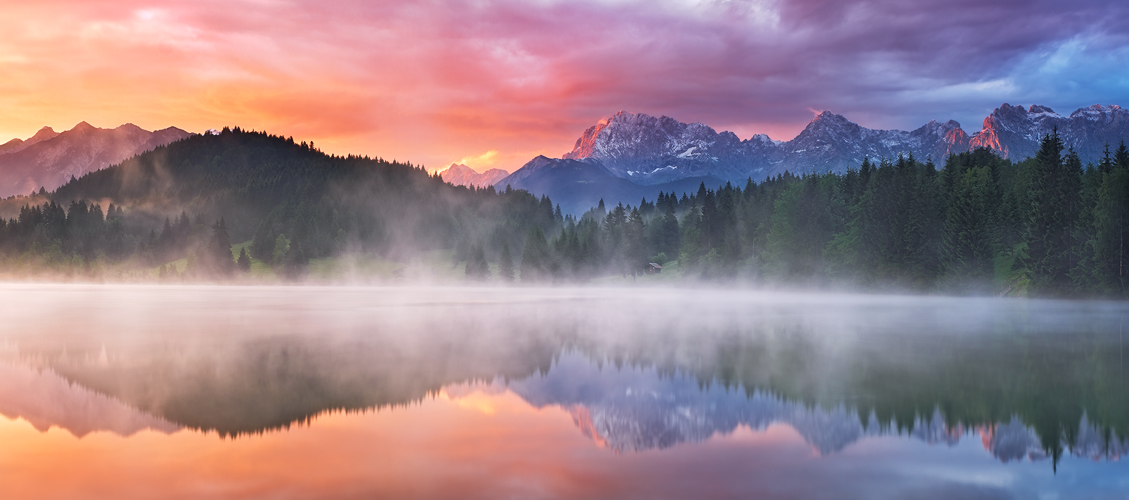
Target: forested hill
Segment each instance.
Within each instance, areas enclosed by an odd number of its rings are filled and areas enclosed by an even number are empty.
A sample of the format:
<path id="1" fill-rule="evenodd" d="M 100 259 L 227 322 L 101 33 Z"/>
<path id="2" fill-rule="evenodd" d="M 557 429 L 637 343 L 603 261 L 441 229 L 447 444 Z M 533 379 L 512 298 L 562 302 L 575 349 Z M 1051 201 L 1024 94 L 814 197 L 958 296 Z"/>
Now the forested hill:
<path id="1" fill-rule="evenodd" d="M 701 184 L 696 193 L 663 193 L 653 202 L 643 201 L 637 206 L 600 207 L 575 221 L 567 220 L 559 236 L 526 248 L 522 261 L 523 280 L 528 270 L 557 279 L 598 276 L 610 271 L 633 275 L 672 261 L 681 276 L 713 281 L 736 281 L 775 285 L 925 292 L 1090 297 L 1126 297 L 1129 286 L 1129 151 L 1123 143 L 1114 152 L 1108 146 L 1097 164 L 1085 166 L 1075 151 L 1065 148 L 1059 136 L 1046 135 L 1036 156 L 1015 164 L 985 148 L 948 156 L 942 168 L 908 157 L 872 163 L 868 160 L 843 174 L 830 173 L 799 176 L 784 173 L 755 184 L 750 178 L 743 187 L 727 183 L 716 190 Z"/>
<path id="2" fill-rule="evenodd" d="M 447 250 L 447 271 L 458 268 L 469 280 L 585 282 L 595 278 L 653 273 L 659 264 L 683 279 L 955 293 L 1125 297 L 1129 291 L 1129 249 L 1129 147 L 1107 148 L 1097 165 L 1087 165 L 1055 135 L 1046 135 L 1036 156 L 1015 164 L 983 148 L 947 157 L 942 168 L 908 157 L 863 164 L 842 174 L 782 175 L 743 185 L 699 186 L 695 193 L 666 193 L 636 206 L 597 206 L 580 217 L 564 216 L 548 197 L 537 198 L 524 191 L 455 187 L 415 166 L 376 159 L 325 155 L 309 144 L 256 132 L 226 129 L 218 135 L 193 136 L 67 183 L 51 194 L 2 200 L 19 215 L 0 224 L 0 276 L 60 272 L 79 276 L 152 269 L 187 257 L 187 270 L 178 265 L 180 277 L 232 277 L 253 267 L 255 259 L 282 275 L 301 276 L 310 259 L 359 254 L 400 263 L 427 250 Z M 250 243 L 233 251 L 233 243 Z"/>
<path id="3" fill-rule="evenodd" d="M 394 257 L 423 250 L 454 247 L 458 241 L 487 241 L 493 247 L 519 245 L 531 225 L 540 224 L 547 231 L 554 222 L 551 204 L 521 191 L 504 192 L 453 186 L 413 165 L 363 157 L 326 155 L 311 145 L 281 137 L 234 128 L 215 135 L 196 135 L 135 157 L 110 168 L 85 175 L 35 199 L 13 198 L 4 201 L 7 210 L 19 213 L 0 227 L 0 250 L 7 262 L 0 270 L 29 270 L 127 262 L 139 266 L 154 266 L 188 256 L 197 256 L 204 274 L 231 275 L 235 264 L 222 259 L 232 243 L 255 239 L 250 252 L 268 264 L 300 266 L 309 259 L 352 250 Z"/>

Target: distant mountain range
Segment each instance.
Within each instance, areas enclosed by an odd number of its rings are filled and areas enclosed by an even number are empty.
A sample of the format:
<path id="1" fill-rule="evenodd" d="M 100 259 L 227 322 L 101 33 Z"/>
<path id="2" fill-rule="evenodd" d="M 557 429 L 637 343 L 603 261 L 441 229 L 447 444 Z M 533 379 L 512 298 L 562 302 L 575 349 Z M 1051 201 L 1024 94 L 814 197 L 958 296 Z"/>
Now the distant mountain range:
<path id="1" fill-rule="evenodd" d="M 452 164 L 449 168 L 440 173 L 441 178 L 445 181 L 454 185 L 469 186 L 481 188 L 494 184 L 509 174 L 509 172 L 499 169 L 490 169 L 484 172 L 480 173 L 463 164 Z"/>
<path id="2" fill-rule="evenodd" d="M 43 188 L 50 191 L 66 183 L 72 176 L 77 177 L 121 162 L 136 155 L 187 137 L 192 134 L 175 127 L 150 132 L 128 123 L 113 129 L 102 129 L 82 121 L 72 129 L 59 133 L 48 127 L 44 127 L 28 140 L 14 139 L 0 146 L 0 197 L 29 193 Z"/>
<path id="3" fill-rule="evenodd" d="M 940 169 L 948 155 L 980 147 L 991 148 L 1003 157 L 1018 161 L 1034 155 L 1042 137 L 1057 130 L 1066 146 L 1073 148 L 1085 162 L 1097 162 L 1107 144 L 1114 148 L 1123 140 L 1129 140 L 1129 111 L 1115 105 L 1094 105 L 1063 116 L 1044 106 L 1034 105 L 1027 108 L 1005 104 L 994 110 L 984 121 L 982 130 L 969 136 L 956 121 L 932 121 L 912 131 L 867 129 L 827 110 L 815 117 L 800 134 L 790 141 L 774 141 L 761 133 L 743 141 L 730 131 L 719 132 L 701 123 L 688 124 L 670 118 L 620 112 L 588 128 L 560 160 L 538 157 L 494 185 L 503 188 L 507 185 L 548 196 L 574 214 L 585 211 L 589 199 L 636 204 L 643 195 L 652 200 L 659 191 L 694 178 L 693 189 L 703 181 L 711 188 L 728 181 L 743 185 L 749 177 L 756 181 L 788 171 L 796 174 L 846 171 L 859 166 L 866 157 L 874 161 L 912 155 L 922 161 L 930 157 Z M 621 182 L 593 182 L 593 175 L 625 180 L 632 188 Z M 581 175 L 574 178 L 560 169 Z"/>
<path id="4" fill-rule="evenodd" d="M 588 158 L 582 160 L 554 159 L 538 156 L 514 173 L 497 182 L 496 187 L 503 189 L 508 185 L 529 191 L 537 195 L 547 194 L 553 202 L 559 204 L 564 212 L 578 215 L 598 205 L 600 199 L 612 204 L 620 201 L 637 204 L 645 197 L 652 200 L 659 191 L 687 192 L 696 190 L 702 182 L 714 187 L 725 182 L 714 176 L 688 177 L 654 185 L 641 185 L 617 176 L 599 161 Z"/>

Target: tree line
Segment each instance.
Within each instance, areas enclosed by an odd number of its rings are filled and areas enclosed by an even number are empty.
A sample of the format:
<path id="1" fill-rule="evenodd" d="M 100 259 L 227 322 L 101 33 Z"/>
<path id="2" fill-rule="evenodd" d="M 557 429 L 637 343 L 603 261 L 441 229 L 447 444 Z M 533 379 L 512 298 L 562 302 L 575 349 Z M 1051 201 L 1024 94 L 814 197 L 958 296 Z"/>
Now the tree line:
<path id="1" fill-rule="evenodd" d="M 360 253 L 400 261 L 422 252 L 449 249 L 467 241 L 482 242 L 492 261 L 502 246 L 518 248 L 531 225 L 540 224 L 549 232 L 556 226 L 552 206 L 524 191 L 456 187 L 412 164 L 367 157 L 327 155 L 305 142 L 259 132 L 226 127 L 220 134 L 189 137 L 73 180 L 51 193 L 2 200 L 0 207 L 12 214 L 12 204 L 21 203 L 16 214 L 0 222 L 0 273 L 9 276 L 63 275 L 78 278 L 114 278 L 116 273 L 148 273 L 171 279 L 224 279 L 236 277 L 256 260 L 285 277 L 301 279 L 310 260 L 349 253 Z M 250 242 L 233 253 L 231 243 Z"/>
<path id="2" fill-rule="evenodd" d="M 14 217 L 0 221 L 0 272 L 96 275 L 99 269 L 163 268 L 165 277 L 232 277 L 258 261 L 287 277 L 301 278 L 310 260 L 357 252 L 397 260 L 430 250 L 450 251 L 452 266 L 463 265 L 468 279 L 532 282 L 583 282 L 596 277 L 637 275 L 673 263 L 684 278 L 712 281 L 855 287 L 909 291 L 1056 296 L 1126 296 L 1126 239 L 1129 228 L 1129 151 L 1123 144 L 1086 167 L 1055 133 L 1044 138 L 1036 156 L 1016 163 L 983 149 L 948 156 L 941 167 L 909 157 L 872 162 L 868 159 L 844 174 L 780 175 L 737 187 L 729 183 L 711 190 L 703 183 L 695 193 L 664 193 L 635 205 L 597 206 L 580 216 L 566 215 L 548 198 L 519 190 L 454 186 L 414 165 L 375 158 L 325 155 L 309 144 L 236 127 L 214 136 L 193 136 L 69 182 L 36 204 L 25 203 Z M 232 242 L 250 242 L 233 253 Z M 183 259 L 189 264 L 175 267 L 168 264 Z"/>
<path id="3" fill-rule="evenodd" d="M 520 268 L 521 280 L 584 280 L 607 274 L 636 275 L 647 271 L 652 263 L 677 262 L 684 276 L 713 281 L 746 281 L 814 286 L 845 286 L 911 291 L 1062 296 L 1126 296 L 1126 238 L 1129 228 L 1129 151 L 1123 143 L 1113 153 L 1108 146 L 1099 164 L 1084 166 L 1076 153 L 1065 147 L 1057 133 L 1045 137 L 1036 156 L 1014 163 L 985 148 L 948 156 L 942 169 L 911 156 L 875 163 L 868 160 L 843 174 L 780 175 L 740 187 L 728 183 L 713 191 L 702 184 L 696 193 L 660 193 L 655 201 L 606 209 L 603 203 L 578 218 L 564 217 L 559 232 L 547 239 L 534 228 L 525 242 Z"/>

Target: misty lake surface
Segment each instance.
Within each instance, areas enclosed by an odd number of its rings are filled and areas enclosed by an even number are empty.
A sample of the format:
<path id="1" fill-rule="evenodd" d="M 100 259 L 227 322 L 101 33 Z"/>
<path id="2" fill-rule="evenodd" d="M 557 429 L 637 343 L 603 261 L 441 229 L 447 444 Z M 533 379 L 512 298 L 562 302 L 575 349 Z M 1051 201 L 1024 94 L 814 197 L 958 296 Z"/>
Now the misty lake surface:
<path id="1" fill-rule="evenodd" d="M 282 498 L 731 498 L 876 499 L 915 498 L 1124 499 L 1129 491 L 1129 375 L 1125 363 L 1124 325 L 1129 309 L 1124 303 L 976 298 L 906 297 L 680 289 L 237 287 L 0 284 L 0 498 Z"/>

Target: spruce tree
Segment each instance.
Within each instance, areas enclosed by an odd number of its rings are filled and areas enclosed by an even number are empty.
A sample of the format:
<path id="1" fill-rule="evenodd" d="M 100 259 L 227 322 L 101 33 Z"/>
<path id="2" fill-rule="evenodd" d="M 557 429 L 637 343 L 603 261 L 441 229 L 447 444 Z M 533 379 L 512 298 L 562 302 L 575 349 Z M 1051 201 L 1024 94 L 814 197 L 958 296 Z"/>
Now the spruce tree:
<path id="1" fill-rule="evenodd" d="M 1092 241 L 1093 253 L 1093 278 L 1102 293 L 1115 296 L 1123 296 L 1126 290 L 1127 275 L 1126 241 L 1129 236 L 1129 170 L 1117 164 L 1109 174 L 1103 175 L 1103 180 L 1099 190 L 1097 204 L 1094 209 L 1093 226 L 1094 236 Z"/>
<path id="2" fill-rule="evenodd" d="M 986 166 L 979 166 L 965 171 L 955 186 L 947 222 L 946 255 L 945 262 L 950 279 L 960 284 L 960 287 L 983 287 L 989 284 L 992 277 L 994 251 L 991 208 L 992 200 L 991 180 Z"/>
<path id="3" fill-rule="evenodd" d="M 675 203 L 671 203 L 668 197 L 668 202 L 666 203 L 665 212 L 661 222 L 659 251 L 671 255 L 677 255 L 680 247 L 680 231 L 678 219 L 675 210 L 676 210 Z"/>
<path id="4" fill-rule="evenodd" d="M 251 247 L 251 256 L 262 261 L 270 262 L 272 259 L 277 235 L 274 231 L 273 222 L 271 217 L 267 217 L 262 220 L 258 226 L 253 236 Z"/>
<path id="5" fill-rule="evenodd" d="M 520 275 L 522 283 L 531 283 L 545 280 L 549 278 L 550 260 L 550 253 L 547 241 L 541 227 L 533 226 L 527 235 L 522 253 L 522 259 L 520 265 Z"/>
<path id="6" fill-rule="evenodd" d="M 250 256 L 246 253 L 246 248 L 241 248 L 239 256 L 237 260 L 237 265 L 239 269 L 245 272 L 250 271 L 251 265 L 252 264 Z"/>
<path id="7" fill-rule="evenodd" d="M 1076 187 L 1078 183 L 1070 181 L 1062 153 L 1064 148 L 1061 140 L 1056 131 L 1044 137 L 1039 150 L 1031 164 L 1029 195 L 1030 206 L 1025 240 L 1027 245 L 1026 264 L 1034 291 L 1041 294 L 1054 294 L 1064 291 L 1068 284 L 1071 259 L 1072 195 L 1069 190 Z"/>
<path id="8" fill-rule="evenodd" d="M 477 243 L 471 245 L 468 253 L 468 257 L 464 273 L 466 279 L 474 281 L 484 281 L 488 278 L 490 274 L 488 265 L 482 245 Z"/>
<path id="9" fill-rule="evenodd" d="M 235 264 L 232 253 L 230 237 L 227 230 L 225 220 L 221 217 L 213 226 L 213 234 L 203 258 L 203 263 L 207 272 L 222 276 L 228 275 L 235 269 Z"/>
<path id="10" fill-rule="evenodd" d="M 514 269 L 512 257 L 508 243 L 503 243 L 501 253 L 499 259 L 499 277 L 504 282 L 512 282 L 514 279 Z"/>
<path id="11" fill-rule="evenodd" d="M 637 208 L 632 210 L 624 229 L 625 246 L 624 273 L 635 275 L 642 272 L 648 261 L 648 257 L 647 248 L 644 233 L 645 233 L 645 226 L 642 216 Z"/>

